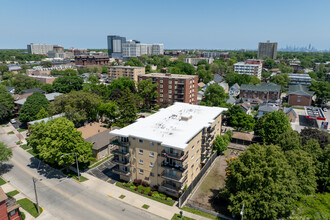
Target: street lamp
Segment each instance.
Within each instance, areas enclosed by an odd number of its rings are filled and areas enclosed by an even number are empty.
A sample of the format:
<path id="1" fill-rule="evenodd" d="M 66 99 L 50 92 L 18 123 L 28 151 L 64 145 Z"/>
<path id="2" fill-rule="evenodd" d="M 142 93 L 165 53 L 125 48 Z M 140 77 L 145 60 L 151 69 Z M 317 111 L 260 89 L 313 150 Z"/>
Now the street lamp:
<path id="1" fill-rule="evenodd" d="M 75 155 L 77 168 L 78 176 L 79 182 L 80 180 L 80 175 L 78 162 L 77 158 L 77 154 L 75 152 L 73 153 L 67 153 L 62 155 L 61 158 L 66 155 L 69 155 L 74 154 Z"/>

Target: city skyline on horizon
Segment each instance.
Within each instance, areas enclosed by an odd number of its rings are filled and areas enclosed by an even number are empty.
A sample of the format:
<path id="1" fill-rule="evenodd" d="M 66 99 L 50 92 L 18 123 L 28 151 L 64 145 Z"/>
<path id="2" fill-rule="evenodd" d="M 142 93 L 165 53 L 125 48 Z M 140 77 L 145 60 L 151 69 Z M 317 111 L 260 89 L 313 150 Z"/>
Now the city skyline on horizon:
<path id="1" fill-rule="evenodd" d="M 32 43 L 58 44 L 67 48 L 74 47 L 78 48 L 107 49 L 107 35 L 117 35 L 124 36 L 128 39 L 135 39 L 147 43 L 163 43 L 165 49 L 202 49 L 237 50 L 242 49 L 257 50 L 259 42 L 278 42 L 279 50 L 289 46 L 305 47 L 311 44 L 319 50 L 330 50 L 330 31 L 325 28 L 330 17 L 326 9 L 330 7 L 330 1 L 320 0 L 318 5 L 307 0 L 279 1 L 274 3 L 257 0 L 252 3 L 243 1 L 230 2 L 210 0 L 202 3 L 198 1 L 179 1 L 155 2 L 148 0 L 143 1 L 143 4 L 132 4 L 129 0 L 124 8 L 121 2 L 98 0 L 98 4 L 86 1 L 69 1 L 58 0 L 56 4 L 38 0 L 31 2 L 19 0 L 14 2 L 5 2 L 0 9 L 0 18 L 3 22 L 3 26 L 6 30 L 0 37 L 0 49 L 25 49 L 27 44 Z"/>

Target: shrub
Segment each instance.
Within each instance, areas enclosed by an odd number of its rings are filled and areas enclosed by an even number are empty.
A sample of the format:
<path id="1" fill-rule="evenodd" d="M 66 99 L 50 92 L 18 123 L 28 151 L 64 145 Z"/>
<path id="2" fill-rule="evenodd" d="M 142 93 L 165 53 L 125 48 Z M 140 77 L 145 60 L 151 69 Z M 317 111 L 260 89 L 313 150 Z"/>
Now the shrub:
<path id="1" fill-rule="evenodd" d="M 142 189 L 141 194 L 144 194 L 144 191 Z"/>
<path id="2" fill-rule="evenodd" d="M 142 181 L 142 185 L 145 187 L 149 187 L 149 183 L 145 181 Z"/>
<path id="3" fill-rule="evenodd" d="M 139 189 L 137 188 L 133 189 L 136 191 Z"/>
<path id="4" fill-rule="evenodd" d="M 130 187 L 130 184 L 128 183 L 123 183 L 123 186 L 128 187 Z"/>
<path id="5" fill-rule="evenodd" d="M 130 189 L 135 190 L 136 188 L 136 186 L 132 185 L 134 186 L 130 186 Z"/>
<path id="6" fill-rule="evenodd" d="M 133 181 L 136 186 L 137 186 L 141 185 L 142 181 L 141 179 L 134 179 L 134 181 Z"/>
<path id="7" fill-rule="evenodd" d="M 150 190 L 148 193 L 149 196 L 152 196 L 153 194 Z"/>
<path id="8" fill-rule="evenodd" d="M 133 182 L 130 183 L 131 186 L 135 186 Z"/>
<path id="9" fill-rule="evenodd" d="M 158 191 L 158 186 L 156 185 L 152 187 L 151 190 L 152 191 Z"/>
<path id="10" fill-rule="evenodd" d="M 151 190 L 151 188 L 149 187 L 144 187 L 144 190 L 147 195 Z"/>
<path id="11" fill-rule="evenodd" d="M 167 201 L 172 201 L 172 198 L 171 197 L 167 197 Z"/>

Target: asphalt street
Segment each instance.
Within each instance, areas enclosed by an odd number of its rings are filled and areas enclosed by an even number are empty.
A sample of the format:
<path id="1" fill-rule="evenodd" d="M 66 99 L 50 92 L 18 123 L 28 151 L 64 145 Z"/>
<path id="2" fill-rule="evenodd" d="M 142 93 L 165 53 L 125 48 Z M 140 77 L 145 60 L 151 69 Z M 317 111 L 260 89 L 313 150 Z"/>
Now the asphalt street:
<path id="1" fill-rule="evenodd" d="M 0 174 L 16 188 L 34 201 L 35 197 L 33 187 L 32 177 L 38 178 L 37 187 L 38 197 L 40 205 L 58 219 L 133 219 L 137 220 L 154 219 L 159 219 L 159 217 L 129 205 L 111 197 L 111 195 L 102 194 L 94 191 L 67 177 L 58 171 L 41 162 L 19 147 L 14 147 L 18 139 L 15 135 L 7 135 L 0 126 L 0 141 L 6 143 L 8 147 L 11 147 L 13 151 L 13 156 L 10 162 L 3 164 L 0 168 Z"/>

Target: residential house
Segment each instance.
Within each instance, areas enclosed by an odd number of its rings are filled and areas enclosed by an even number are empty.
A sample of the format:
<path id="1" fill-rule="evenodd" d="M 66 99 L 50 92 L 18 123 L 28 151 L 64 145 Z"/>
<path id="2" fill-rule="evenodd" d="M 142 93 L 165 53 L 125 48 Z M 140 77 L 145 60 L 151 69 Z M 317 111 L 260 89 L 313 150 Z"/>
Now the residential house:
<path id="1" fill-rule="evenodd" d="M 257 117 L 259 118 L 266 114 L 266 113 L 270 113 L 276 111 L 280 110 L 279 109 L 279 107 L 273 104 L 267 103 L 260 105 L 258 110 L 258 114 Z"/>
<path id="2" fill-rule="evenodd" d="M 232 96 L 236 97 L 237 96 L 240 94 L 240 86 L 236 83 L 230 87 L 229 91 L 229 95 Z"/>
<path id="3" fill-rule="evenodd" d="M 298 117 L 296 113 L 292 107 L 284 107 L 283 111 L 288 117 L 290 121 L 291 122 L 295 122 L 297 118 Z"/>
<path id="4" fill-rule="evenodd" d="M 15 88 L 13 87 L 6 86 L 8 92 L 12 95 L 14 95 L 15 91 Z"/>
<path id="5" fill-rule="evenodd" d="M 219 74 L 215 74 L 214 77 L 213 81 L 215 81 L 217 83 L 222 83 L 224 81 L 223 77 Z"/>
<path id="6" fill-rule="evenodd" d="M 0 185 L 0 220 L 19 220 L 21 219 L 21 215 L 19 211 L 19 207 L 20 207 L 16 202 L 16 201 L 13 197 L 7 196 L 1 187 Z"/>
<path id="7" fill-rule="evenodd" d="M 314 92 L 308 90 L 307 86 L 301 85 L 291 85 L 289 86 L 288 97 L 288 103 L 292 106 L 311 106 L 312 102 L 312 98 L 314 94 Z"/>

